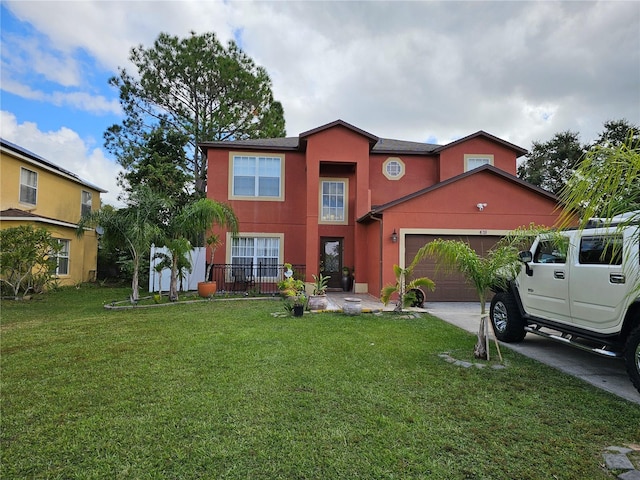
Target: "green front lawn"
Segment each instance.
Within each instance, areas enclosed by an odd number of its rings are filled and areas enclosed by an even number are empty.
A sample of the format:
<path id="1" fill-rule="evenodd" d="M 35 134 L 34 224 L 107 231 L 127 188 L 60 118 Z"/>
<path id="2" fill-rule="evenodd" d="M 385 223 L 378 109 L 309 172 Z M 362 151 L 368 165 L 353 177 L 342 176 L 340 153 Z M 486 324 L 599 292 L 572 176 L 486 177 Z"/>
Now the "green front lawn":
<path id="1" fill-rule="evenodd" d="M 86 287 L 59 290 L 27 302 L 2 301 L 1 317 L 1 478 L 352 479 L 472 479 L 614 478 L 601 467 L 604 447 L 640 442 L 640 408 L 503 348 L 507 369 L 466 369 L 446 362 L 437 355 L 446 351 L 456 358 L 470 359 L 476 337 L 428 315 L 417 319 L 400 319 L 392 314 L 349 317 L 339 314 L 305 314 L 304 318 L 274 317 L 271 313 L 284 311 L 280 300 L 215 301 L 160 308 L 108 311 L 101 305 L 128 297 L 127 290 Z"/>

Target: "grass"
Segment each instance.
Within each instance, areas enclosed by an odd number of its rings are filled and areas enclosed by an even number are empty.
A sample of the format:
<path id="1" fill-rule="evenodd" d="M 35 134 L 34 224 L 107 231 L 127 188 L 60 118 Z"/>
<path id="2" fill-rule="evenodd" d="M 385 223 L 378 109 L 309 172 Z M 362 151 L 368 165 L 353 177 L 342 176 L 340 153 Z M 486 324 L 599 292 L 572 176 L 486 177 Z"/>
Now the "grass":
<path id="1" fill-rule="evenodd" d="M 101 305 L 128 297 L 126 289 L 66 288 L 27 302 L 3 301 L 1 322 L 2 412 L 0 478 L 55 478 L 376 479 L 465 479 L 614 478 L 601 467 L 603 450 L 608 446 L 640 443 L 640 411 L 639 407 L 503 348 L 507 369 L 465 369 L 446 362 L 437 355 L 445 351 L 459 359 L 470 359 L 476 337 L 428 315 L 415 319 L 399 319 L 391 314 L 349 317 L 338 314 L 306 315 L 301 319 L 273 317 L 270 313 L 282 311 L 282 301 L 215 301 L 161 308 L 107 311 Z"/>

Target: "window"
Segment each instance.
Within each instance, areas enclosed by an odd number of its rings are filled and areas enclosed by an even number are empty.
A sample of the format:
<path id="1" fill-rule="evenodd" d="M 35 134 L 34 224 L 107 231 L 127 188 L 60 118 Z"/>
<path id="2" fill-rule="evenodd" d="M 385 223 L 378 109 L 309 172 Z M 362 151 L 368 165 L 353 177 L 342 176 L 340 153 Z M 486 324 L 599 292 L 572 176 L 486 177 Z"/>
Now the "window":
<path id="1" fill-rule="evenodd" d="M 277 278 L 278 274 L 278 265 L 281 263 L 280 258 L 280 248 L 281 244 L 280 237 L 270 237 L 262 236 L 258 237 L 242 236 L 237 237 L 233 237 L 231 243 L 231 257 L 232 271 L 234 276 L 266 278 Z"/>
<path id="2" fill-rule="evenodd" d="M 536 263 L 549 263 L 564 264 L 566 261 L 566 256 L 568 245 L 563 239 L 559 239 L 555 240 L 544 240 L 540 242 L 536 250 L 533 261 Z"/>
<path id="3" fill-rule="evenodd" d="M 320 221 L 323 223 L 335 223 L 342 224 L 346 223 L 347 213 L 346 209 L 347 195 L 347 181 L 340 179 L 327 179 L 320 182 Z"/>
<path id="4" fill-rule="evenodd" d="M 231 197 L 255 197 L 271 199 L 280 199 L 282 196 L 282 170 L 283 162 L 281 157 L 262 157 L 234 155 L 232 158 L 232 166 Z"/>
<path id="5" fill-rule="evenodd" d="M 69 275 L 69 253 L 70 241 L 61 239 L 58 242 L 62 248 L 56 253 L 57 261 L 56 275 Z"/>
<path id="6" fill-rule="evenodd" d="M 398 180 L 404 176 L 405 170 L 405 166 L 401 159 L 393 157 L 389 157 L 388 159 L 383 162 L 383 174 L 387 179 L 392 180 Z"/>
<path id="7" fill-rule="evenodd" d="M 36 205 L 37 195 L 37 184 L 38 176 L 37 172 L 32 171 L 22 167 L 20 177 L 20 185 L 19 202 L 27 204 Z"/>
<path id="8" fill-rule="evenodd" d="M 580 264 L 602 265 L 622 265 L 622 237 L 618 235 L 614 236 L 588 236 L 582 237 L 580 244 L 579 261 Z"/>
<path id="9" fill-rule="evenodd" d="M 83 215 L 90 214 L 92 209 L 92 193 L 87 191 L 83 190 L 81 196 L 81 215 Z"/>
<path id="10" fill-rule="evenodd" d="M 486 154 L 464 154 L 465 172 L 475 169 L 484 165 L 494 165 L 494 156 Z"/>

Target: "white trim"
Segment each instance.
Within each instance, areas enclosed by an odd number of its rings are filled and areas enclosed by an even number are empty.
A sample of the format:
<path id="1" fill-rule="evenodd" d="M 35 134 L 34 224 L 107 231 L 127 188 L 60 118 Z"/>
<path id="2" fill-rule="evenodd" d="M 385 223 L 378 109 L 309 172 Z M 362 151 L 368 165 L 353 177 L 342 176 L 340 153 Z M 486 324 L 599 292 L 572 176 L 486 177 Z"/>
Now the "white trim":
<path id="1" fill-rule="evenodd" d="M 2 216 L 0 218 L 0 222 L 9 221 L 34 222 L 56 225 L 75 229 L 79 225 L 66 222 L 51 219 L 47 219 L 42 217 L 8 217 Z M 87 230 L 94 230 L 89 228 L 84 229 Z"/>

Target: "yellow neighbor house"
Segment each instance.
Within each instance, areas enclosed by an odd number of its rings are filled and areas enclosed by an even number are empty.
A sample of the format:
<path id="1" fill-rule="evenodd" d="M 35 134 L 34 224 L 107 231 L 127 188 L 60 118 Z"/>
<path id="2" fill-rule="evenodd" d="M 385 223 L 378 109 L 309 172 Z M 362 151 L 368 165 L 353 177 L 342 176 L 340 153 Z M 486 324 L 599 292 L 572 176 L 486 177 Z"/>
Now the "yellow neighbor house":
<path id="1" fill-rule="evenodd" d="M 81 282 L 92 281 L 96 279 L 98 243 L 96 232 L 92 230 L 86 232 L 82 239 L 76 236 L 77 223 L 84 211 L 100 209 L 100 194 L 106 191 L 83 180 L 76 175 L 33 153 L 3 139 L 0 139 L 0 229 L 29 225 L 46 228 L 63 246 L 58 256 L 56 276 L 60 285 L 73 285 Z"/>

